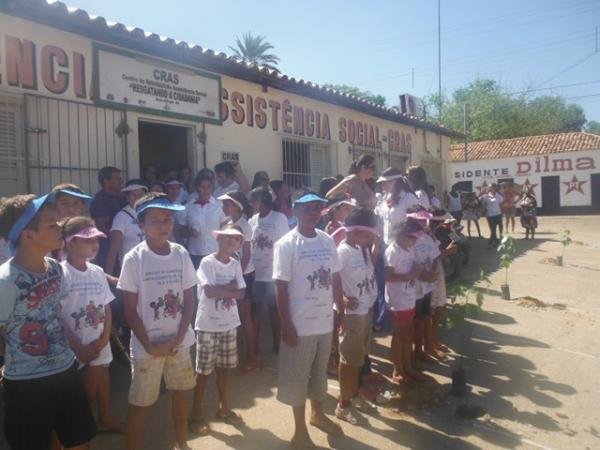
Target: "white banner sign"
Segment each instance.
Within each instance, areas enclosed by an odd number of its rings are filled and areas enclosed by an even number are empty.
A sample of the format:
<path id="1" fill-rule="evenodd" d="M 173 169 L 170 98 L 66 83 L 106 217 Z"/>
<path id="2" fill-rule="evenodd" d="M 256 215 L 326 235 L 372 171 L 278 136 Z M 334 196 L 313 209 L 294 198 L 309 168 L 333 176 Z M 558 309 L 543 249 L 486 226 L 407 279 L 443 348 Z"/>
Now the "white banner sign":
<path id="1" fill-rule="evenodd" d="M 180 67 L 116 49 L 108 49 L 99 45 L 96 49 L 97 90 L 97 103 L 106 106 L 124 106 L 129 109 L 146 111 L 193 120 L 199 120 L 220 123 L 220 76 Z"/>

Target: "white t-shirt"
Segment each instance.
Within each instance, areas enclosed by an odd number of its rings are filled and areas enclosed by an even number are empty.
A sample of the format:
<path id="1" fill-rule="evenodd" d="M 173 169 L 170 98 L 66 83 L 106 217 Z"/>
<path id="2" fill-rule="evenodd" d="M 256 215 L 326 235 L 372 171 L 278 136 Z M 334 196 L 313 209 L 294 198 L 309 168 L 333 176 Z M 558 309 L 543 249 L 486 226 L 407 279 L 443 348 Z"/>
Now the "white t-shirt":
<path id="1" fill-rule="evenodd" d="M 120 262 L 123 262 L 125 254 L 141 242 L 144 238 L 144 234 L 138 225 L 136 212 L 129 204 L 115 215 L 112 222 L 112 226 L 110 231 L 118 231 L 122 233 L 123 237 L 123 241 L 118 253 Z"/>
<path id="2" fill-rule="evenodd" d="M 491 217 L 496 216 L 501 214 L 501 204 L 503 199 L 502 195 L 497 192 L 492 197 L 491 192 L 483 196 L 483 201 L 485 208 L 486 213 L 486 217 Z"/>
<path id="3" fill-rule="evenodd" d="M 334 240 L 321 230 L 316 230 L 316 236 L 311 238 L 305 237 L 294 228 L 274 244 L 273 279 L 289 282 L 288 288 L 291 319 L 299 336 L 315 335 L 331 332 L 333 328 L 333 293 L 332 289 L 333 275 L 341 270 Z"/>
<path id="4" fill-rule="evenodd" d="M 4 238 L 0 238 L 0 265 L 7 261 L 11 258 L 8 242 Z"/>
<path id="5" fill-rule="evenodd" d="M 244 244 L 248 242 L 251 243 L 252 241 L 252 227 L 243 215 L 237 222 L 233 224 L 238 225 L 242 230 L 244 235 L 243 242 Z M 255 269 L 252 257 L 252 245 L 250 245 L 250 258 L 245 270 L 243 270 L 243 275 L 249 274 L 255 271 Z M 241 265 L 243 254 L 243 245 L 238 256 Z M 232 221 L 229 222 L 233 223 Z"/>
<path id="6" fill-rule="evenodd" d="M 216 199 L 217 198 L 224 194 L 231 192 L 238 191 L 240 186 L 238 182 L 237 181 L 233 181 L 232 183 L 225 187 L 221 187 L 221 186 L 217 184 L 216 188 L 214 190 L 213 195 Z"/>
<path id="7" fill-rule="evenodd" d="M 189 202 L 186 206 L 186 223 L 189 228 L 193 228 L 199 232 L 199 237 L 194 237 L 190 236 L 188 240 L 188 249 L 191 255 L 204 256 L 216 252 L 218 248 L 216 240 L 212 235 L 212 231 L 221 229 L 221 224 L 228 220 L 222 209 L 222 202 L 217 200 L 212 196 L 207 204 L 201 205 L 196 202 Z"/>
<path id="8" fill-rule="evenodd" d="M 283 213 L 272 211 L 261 219 L 257 213 L 249 221 L 252 228 L 252 259 L 255 270 L 255 280 L 262 282 L 273 282 L 273 249 L 276 242 L 289 231 L 288 221 L 286 216 Z"/>
<path id="9" fill-rule="evenodd" d="M 415 190 L 415 195 L 418 200 L 418 204 L 422 206 L 423 208 L 428 209 L 431 207 L 430 201 L 428 195 L 425 191 L 421 190 Z"/>
<path id="10" fill-rule="evenodd" d="M 345 313 L 348 314 L 362 315 L 367 314 L 377 297 L 377 287 L 374 269 L 370 255 L 367 252 L 366 261 L 362 249 L 351 245 L 344 241 L 337 248 L 340 267 L 340 274 L 343 290 L 346 297 L 353 297 L 357 299 L 359 304 L 357 308 L 353 310 L 346 308 Z"/>
<path id="11" fill-rule="evenodd" d="M 240 263 L 235 259 L 231 258 L 227 265 L 221 262 L 215 257 L 214 253 L 203 258 L 197 272 L 200 288 L 198 307 L 195 322 L 195 327 L 196 331 L 223 332 L 236 328 L 240 325 L 240 321 L 236 299 L 212 299 L 207 297 L 204 291 L 205 285 L 216 286 L 223 286 L 236 279 L 238 289 L 244 289 L 246 286 L 243 276 Z"/>
<path id="12" fill-rule="evenodd" d="M 413 309 L 417 298 L 415 280 L 412 281 L 386 282 L 385 293 L 385 300 L 387 305 L 387 309 L 394 311 L 400 311 Z M 393 267 L 395 274 L 405 274 L 411 271 L 415 262 L 414 253 L 410 250 L 405 250 L 395 243 L 386 248 L 385 257 L 385 267 Z"/>
<path id="13" fill-rule="evenodd" d="M 409 192 L 402 192 L 397 204 L 390 206 L 384 202 L 377 211 L 380 211 L 383 224 L 383 235 L 385 243 L 388 245 L 392 244 L 395 240 L 393 234 L 393 228 L 396 223 L 404 222 L 406 219 L 407 210 L 415 205 L 420 204 L 416 196 Z"/>
<path id="14" fill-rule="evenodd" d="M 431 271 L 433 268 L 433 262 L 440 254 L 439 243 L 433 239 L 428 234 L 424 234 L 418 238 L 412 250 L 415 257 L 416 262 L 424 267 L 427 271 Z M 417 298 L 420 298 L 434 290 L 437 282 L 419 281 L 416 282 Z"/>
<path id="15" fill-rule="evenodd" d="M 107 281 L 106 276 L 100 266 L 88 263 L 86 271 L 80 271 L 64 260 L 61 264 L 68 295 L 61 303 L 61 313 L 63 320 L 78 338 L 81 343 L 86 345 L 99 338 L 104 331 L 105 313 L 105 308 L 114 298 Z M 108 365 L 113 359 L 109 342 L 101 351 L 99 357 L 89 363 L 91 366 Z"/>
<path id="16" fill-rule="evenodd" d="M 189 255 L 185 248 L 175 243 L 170 243 L 170 253 L 166 255 L 158 255 L 149 248 L 145 240 L 125 255 L 117 288 L 122 290 L 138 294 L 137 312 L 151 341 L 156 344 L 163 343 L 177 336 L 182 315 L 184 303 L 184 291 L 197 284 L 197 277 Z M 132 332 L 131 343 L 131 357 L 140 359 L 150 357 Z M 178 349 L 187 348 L 194 344 L 194 334 L 191 325 Z"/>
<path id="17" fill-rule="evenodd" d="M 441 209 L 441 203 L 439 199 L 435 196 L 433 196 L 430 200 L 432 208 L 439 209 Z"/>
<path id="18" fill-rule="evenodd" d="M 460 195 L 457 195 L 457 197 L 455 197 L 449 193 L 447 194 L 448 210 L 451 212 L 457 212 L 462 210 L 462 206 L 461 202 Z"/>

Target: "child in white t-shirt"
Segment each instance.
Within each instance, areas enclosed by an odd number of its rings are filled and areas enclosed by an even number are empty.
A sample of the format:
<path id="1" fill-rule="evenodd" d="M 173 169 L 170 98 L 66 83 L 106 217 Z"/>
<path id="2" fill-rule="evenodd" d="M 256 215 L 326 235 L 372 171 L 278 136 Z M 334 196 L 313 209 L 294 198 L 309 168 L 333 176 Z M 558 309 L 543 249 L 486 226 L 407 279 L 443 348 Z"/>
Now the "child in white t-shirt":
<path id="1" fill-rule="evenodd" d="M 255 275 L 255 271 L 251 255 L 252 228 L 246 218 L 251 215 L 252 209 L 245 195 L 240 190 L 221 195 L 218 200 L 222 201 L 224 214 L 230 218 L 229 224 L 238 225 L 242 230 L 244 237 L 240 251 L 236 254 L 236 258 L 240 262 L 246 286 L 245 297 L 237 300 L 238 311 L 241 319 L 241 326 L 237 330 L 238 359 L 240 372 L 258 369 L 256 337 L 252 315 L 251 305 Z M 247 344 L 247 353 L 244 348 L 244 336 Z"/>
<path id="2" fill-rule="evenodd" d="M 413 320 L 415 316 L 416 289 L 415 285 L 421 274 L 422 269 L 416 262 L 412 249 L 421 230 L 420 226 L 413 222 L 402 222 L 395 225 L 392 232 L 395 237 L 395 242 L 386 249 L 385 256 L 385 278 L 386 284 L 385 299 L 393 321 L 393 334 L 391 346 L 392 361 L 394 365 L 394 381 L 403 381 L 407 382 L 411 380 L 424 381 L 424 377 L 414 368 L 412 347 L 413 341 Z"/>
<path id="3" fill-rule="evenodd" d="M 66 261 L 62 262 L 64 280 L 68 291 L 68 297 L 63 300 L 61 311 L 70 346 L 76 355 L 80 365 L 83 385 L 93 412 L 98 404 L 98 430 L 103 431 L 120 431 L 119 423 L 112 417 L 110 409 L 110 383 L 108 367 L 113 358 L 109 342 L 112 318 L 109 304 L 114 298 L 102 269 L 86 261 L 95 257 L 99 249 L 98 238 L 107 238 L 104 234 L 95 228 L 93 220 L 87 217 L 77 216 L 66 219 L 62 226 L 62 234 L 65 244 Z"/>
<path id="4" fill-rule="evenodd" d="M 354 408 L 364 411 L 373 411 L 373 407 L 358 395 L 358 384 L 360 371 L 370 350 L 371 334 L 373 320 L 372 306 L 377 297 L 377 289 L 374 264 L 378 256 L 374 245 L 378 235 L 377 230 L 378 222 L 376 214 L 367 208 L 359 208 L 353 210 L 345 220 L 346 239 L 339 244 L 337 251 L 341 268 L 340 272 L 345 304 L 345 318 L 339 341 L 340 362 L 339 369 L 340 394 L 335 413 L 337 417 L 354 425 L 359 422 Z"/>
<path id="5" fill-rule="evenodd" d="M 289 231 L 288 220 L 285 214 L 273 210 L 273 200 L 269 188 L 254 188 L 250 194 L 250 202 L 255 213 L 249 222 L 252 228 L 252 239 L 251 243 L 252 259 L 255 269 L 255 280 L 252 298 L 252 312 L 255 331 L 255 343 L 259 342 L 260 319 L 262 314 L 262 306 L 266 305 L 268 309 L 271 325 L 273 340 L 273 353 L 279 353 L 280 331 L 279 317 L 276 306 L 275 295 L 275 284 L 273 278 L 273 258 L 274 244 Z"/>
<path id="6" fill-rule="evenodd" d="M 138 450 L 142 447 L 143 425 L 146 411 L 159 397 L 161 380 L 164 376 L 166 387 L 170 394 L 176 441 L 179 449 L 187 449 L 187 392 L 196 385 L 189 348 L 195 343 L 191 323 L 194 307 L 193 287 L 197 284 L 197 277 L 188 252 L 181 245 L 167 241 L 174 226 L 174 212 L 182 210 L 183 206 L 173 204 L 164 193 L 148 193 L 136 203 L 136 215 L 147 238 L 125 255 L 118 286 L 124 293 L 125 317 L 132 330 L 131 344 L 132 380 L 129 393 L 126 434 L 127 450 Z"/>
<path id="7" fill-rule="evenodd" d="M 227 387 L 228 381 L 228 370 L 238 366 L 237 340 L 236 331 L 240 323 L 236 299 L 244 299 L 246 286 L 239 261 L 234 258 L 236 252 L 240 250 L 244 237 L 242 230 L 238 225 L 228 224 L 221 229 L 213 232 L 218 242 L 218 252 L 204 257 L 197 272 L 199 283 L 199 300 L 195 323 L 197 355 L 196 362 L 197 381 L 194 393 L 194 401 L 190 421 L 191 428 L 200 435 L 206 435 L 210 430 L 202 411 L 202 401 L 208 377 L 216 369 L 216 379 L 219 392 L 219 409 L 216 414 L 217 418 L 230 424 L 236 425 L 242 423 L 242 418 L 229 408 Z"/>

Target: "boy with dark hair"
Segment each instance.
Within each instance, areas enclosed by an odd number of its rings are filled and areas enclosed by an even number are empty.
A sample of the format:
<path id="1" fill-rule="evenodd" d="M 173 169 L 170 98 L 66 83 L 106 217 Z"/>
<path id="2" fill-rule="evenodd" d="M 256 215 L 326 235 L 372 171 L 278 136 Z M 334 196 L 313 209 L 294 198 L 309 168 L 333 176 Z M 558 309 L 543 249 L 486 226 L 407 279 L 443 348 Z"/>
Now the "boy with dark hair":
<path id="1" fill-rule="evenodd" d="M 4 371 L 5 435 L 12 450 L 50 449 L 51 444 L 82 450 L 88 448 L 87 443 L 96 435 L 96 426 L 77 371 L 74 354 L 70 349 L 61 315 L 61 302 L 68 294 L 59 262 L 45 256 L 61 246 L 61 236 L 53 203 L 55 195 L 49 194 L 38 198 L 32 195 L 19 195 L 5 200 L 0 207 L 0 235 L 6 236 L 14 257 L 0 266 L 0 290 L 2 297 L 0 304 L 0 337 L 6 347 L 6 363 Z"/>
<path id="2" fill-rule="evenodd" d="M 125 317 L 132 330 L 131 347 L 132 373 L 126 431 L 126 445 L 128 450 L 139 450 L 142 446 L 143 423 L 146 411 L 159 397 L 161 381 L 164 375 L 166 387 L 172 398 L 172 413 L 178 449 L 190 449 L 187 445 L 187 392 L 196 386 L 189 348 L 194 342 L 194 335 L 190 326 L 194 308 L 193 288 L 198 282 L 189 254 L 185 248 L 168 240 L 173 230 L 174 220 L 173 212 L 182 210 L 183 206 L 173 204 L 165 194 L 149 193 L 136 202 L 135 207 L 140 228 L 145 232 L 146 239 L 137 245 L 125 255 L 118 285 L 124 294 Z"/>

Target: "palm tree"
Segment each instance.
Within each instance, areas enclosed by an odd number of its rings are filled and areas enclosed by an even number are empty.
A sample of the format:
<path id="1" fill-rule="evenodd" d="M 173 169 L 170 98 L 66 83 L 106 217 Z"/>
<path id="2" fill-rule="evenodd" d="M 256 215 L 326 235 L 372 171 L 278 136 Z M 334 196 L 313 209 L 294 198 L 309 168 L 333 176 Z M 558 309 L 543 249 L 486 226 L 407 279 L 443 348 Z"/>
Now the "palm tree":
<path id="1" fill-rule="evenodd" d="M 278 71 L 277 64 L 280 60 L 275 54 L 265 53 L 275 47 L 266 41 L 263 35 L 254 35 L 250 33 L 243 34 L 241 41 L 239 37 L 236 38 L 236 47 L 228 47 L 234 52 L 235 56 L 243 61 L 260 65 Z"/>

